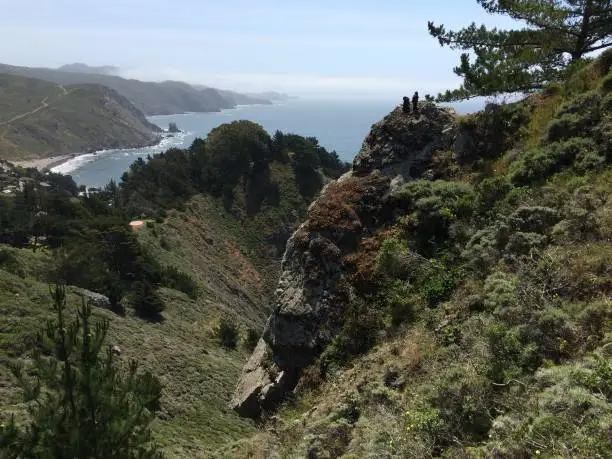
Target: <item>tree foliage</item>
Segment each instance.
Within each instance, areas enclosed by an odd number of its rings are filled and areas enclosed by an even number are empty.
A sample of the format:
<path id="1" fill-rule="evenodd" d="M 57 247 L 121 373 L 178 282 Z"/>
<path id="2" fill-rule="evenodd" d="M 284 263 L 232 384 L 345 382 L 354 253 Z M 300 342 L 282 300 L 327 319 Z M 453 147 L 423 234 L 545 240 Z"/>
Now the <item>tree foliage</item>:
<path id="1" fill-rule="evenodd" d="M 83 302 L 74 320 L 66 321 L 66 297 L 64 288 L 58 284 L 52 291 L 55 319 L 48 322 L 37 338 L 38 346 L 33 351 L 31 368 L 16 363 L 11 367 L 23 392 L 24 402 L 28 403 L 30 419 L 26 426 L 20 426 L 13 420 L 6 426 L 0 428 L 0 456 L 11 458 L 33 457 L 92 458 L 160 458 L 161 455 L 151 443 L 150 424 L 159 405 L 161 390 L 160 381 L 149 372 L 139 372 L 137 362 L 132 361 L 127 372 L 122 371 L 116 360 L 116 353 L 105 345 L 109 325 L 107 320 L 91 323 L 91 308 Z"/>
<path id="2" fill-rule="evenodd" d="M 430 34 L 439 40 L 440 45 L 465 51 L 461 56 L 460 64 L 453 71 L 464 79 L 461 87 L 439 95 L 438 100 L 449 101 L 503 93 L 532 91 L 541 88 L 544 84 L 561 79 L 569 66 L 589 53 L 612 46 L 612 3 L 608 0 L 476 0 L 488 13 L 504 15 L 524 24 L 521 29 L 503 30 L 473 23 L 467 27 L 457 31 L 449 31 L 442 25 L 428 24 Z"/>

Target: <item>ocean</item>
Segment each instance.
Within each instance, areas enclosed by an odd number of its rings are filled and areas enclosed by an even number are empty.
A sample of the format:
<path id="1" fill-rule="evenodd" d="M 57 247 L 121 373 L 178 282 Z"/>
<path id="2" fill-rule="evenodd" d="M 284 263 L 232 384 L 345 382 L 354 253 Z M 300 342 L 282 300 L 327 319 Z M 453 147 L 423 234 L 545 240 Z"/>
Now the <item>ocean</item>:
<path id="1" fill-rule="evenodd" d="M 148 117 L 151 122 L 166 130 L 170 122 L 175 122 L 183 132 L 177 135 L 163 139 L 161 143 L 154 146 L 134 149 L 116 150 L 106 150 L 95 153 L 80 155 L 52 169 L 55 172 L 71 175 L 77 184 L 100 187 L 106 185 L 111 179 L 118 181 L 122 175 L 137 158 L 156 154 L 173 147 L 180 148 L 188 147 L 196 137 L 204 137 L 215 127 L 221 124 L 244 119 L 259 123 L 272 135 L 277 129 L 287 133 L 318 137 L 320 145 L 331 151 L 335 150 L 342 160 L 351 162 L 359 150 L 363 141 L 373 124 L 381 119 L 398 105 L 398 101 L 364 100 L 345 100 L 329 101 L 298 99 L 292 99 L 269 105 L 240 106 L 234 109 L 211 113 L 191 113 Z M 473 102 L 454 105 L 459 114 L 475 111 L 482 107 L 482 103 Z"/>

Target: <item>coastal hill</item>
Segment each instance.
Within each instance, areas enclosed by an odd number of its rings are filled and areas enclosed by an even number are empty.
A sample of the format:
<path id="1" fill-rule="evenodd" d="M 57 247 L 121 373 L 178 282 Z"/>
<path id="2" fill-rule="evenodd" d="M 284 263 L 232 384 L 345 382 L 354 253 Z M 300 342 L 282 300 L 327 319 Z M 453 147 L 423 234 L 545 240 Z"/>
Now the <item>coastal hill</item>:
<path id="1" fill-rule="evenodd" d="M 106 67 L 91 67 L 78 64 L 70 64 L 59 69 L 22 67 L 0 64 L 0 73 L 9 73 L 39 79 L 60 85 L 83 84 L 100 84 L 117 91 L 147 116 L 158 115 L 164 115 L 188 112 L 213 112 L 234 107 L 238 103 L 243 104 L 269 102 L 264 98 L 254 98 L 242 94 L 239 102 L 234 101 L 236 96 L 226 97 L 217 89 L 208 87 L 196 88 L 186 83 L 177 81 L 149 82 L 122 78 L 108 73 Z"/>
<path id="2" fill-rule="evenodd" d="M 25 160 L 79 152 L 94 151 L 109 148 L 126 148 L 143 146 L 155 143 L 159 138 L 159 127 L 147 121 L 144 115 L 124 97 L 113 90 L 97 84 L 81 84 L 62 86 L 37 79 L 8 74 L 0 74 L 0 157 L 6 160 Z"/>
<path id="3" fill-rule="evenodd" d="M 106 66 L 89 66 L 83 63 L 74 63 L 61 66 L 56 69 L 66 72 L 79 73 L 97 74 L 108 75 L 119 75 L 120 70 L 118 67 L 105 65 Z"/>
<path id="4" fill-rule="evenodd" d="M 162 386 L 161 405 L 156 408 L 153 437 L 169 458 L 210 457 L 211 452 L 228 443 L 256 434 L 255 426 L 226 408 L 242 365 L 254 345 L 271 310 L 269 300 L 276 285 L 285 241 L 305 216 L 311 200 L 325 184 L 345 172 L 348 166 L 316 143 L 316 139 L 277 132 L 272 138 L 257 124 L 242 120 L 214 128 L 206 139 L 196 139 L 188 149 L 172 149 L 153 157 L 150 161 L 136 160 L 120 181 L 92 194 L 81 193 L 69 176 L 13 167 L 0 163 L 0 375 L 0 437 L 12 413 L 20 421 L 28 405 L 21 403 L 20 390 L 7 364 L 17 358 L 27 361 L 39 327 L 51 314 L 48 283 L 59 277 L 68 284 L 69 308 L 79 305 L 81 294 L 92 300 L 95 319 L 105 318 L 111 321 L 107 343 L 118 350 L 121 366 L 127 366 L 133 357 L 160 379 Z M 0 445 L 0 457 L 7 457 L 4 443 Z M 131 229 L 133 219 L 142 224 Z"/>

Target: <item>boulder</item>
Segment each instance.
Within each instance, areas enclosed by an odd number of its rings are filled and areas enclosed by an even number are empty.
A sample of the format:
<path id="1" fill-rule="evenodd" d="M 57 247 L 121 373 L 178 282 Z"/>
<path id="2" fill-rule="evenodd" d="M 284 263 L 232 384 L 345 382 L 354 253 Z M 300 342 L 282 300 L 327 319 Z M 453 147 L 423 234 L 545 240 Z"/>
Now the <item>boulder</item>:
<path id="1" fill-rule="evenodd" d="M 111 309 L 111 303 L 108 297 L 104 295 L 82 288 L 78 287 L 71 287 L 72 291 L 76 294 L 84 298 L 87 304 L 100 308 L 107 309 Z"/>

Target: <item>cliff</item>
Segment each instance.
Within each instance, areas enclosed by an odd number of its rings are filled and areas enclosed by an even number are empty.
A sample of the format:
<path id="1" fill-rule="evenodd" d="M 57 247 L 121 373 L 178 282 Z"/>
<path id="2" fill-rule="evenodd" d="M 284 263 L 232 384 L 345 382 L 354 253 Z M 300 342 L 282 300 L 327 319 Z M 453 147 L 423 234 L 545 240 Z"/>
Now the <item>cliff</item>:
<path id="1" fill-rule="evenodd" d="M 490 105 L 482 112 L 463 117 L 423 103 L 418 115 L 404 115 L 398 108 L 374 126 L 353 164 L 352 171 L 326 186 L 287 245 L 272 312 L 256 349 L 243 370 L 230 406 L 243 416 L 265 419 L 268 427 L 246 444 L 228 446 L 221 457 L 605 457 L 609 448 L 611 401 L 612 240 L 612 54 L 606 53 L 596 61 L 572 71 L 566 81 L 512 104 Z"/>
<path id="2" fill-rule="evenodd" d="M 352 170 L 326 187 L 310 207 L 307 219 L 288 241 L 282 264 L 282 272 L 275 295 L 274 310 L 267 323 L 261 340 L 246 366 L 232 402 L 233 408 L 244 416 L 258 417 L 262 410 L 270 408 L 297 384 L 301 370 L 313 361 L 331 341 L 342 325 L 347 304 L 355 294 L 351 284 L 356 267 L 350 256 L 359 251 L 363 241 L 392 219 L 394 204 L 389 192 L 401 182 L 421 175 L 430 167 L 434 152 L 451 148 L 456 118 L 452 110 L 439 108 L 432 104 L 423 104 L 418 114 L 404 114 L 399 107 L 372 128 L 353 164 Z"/>

